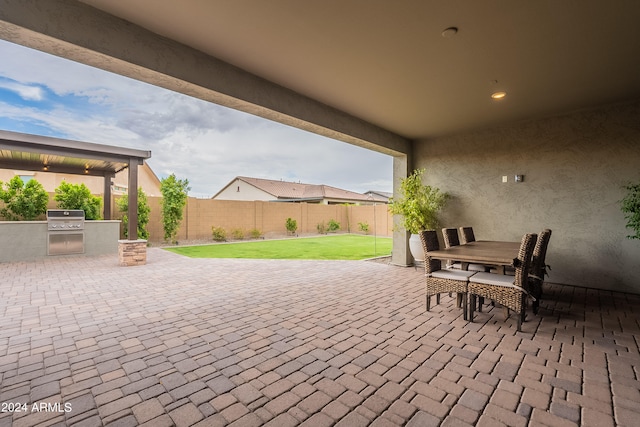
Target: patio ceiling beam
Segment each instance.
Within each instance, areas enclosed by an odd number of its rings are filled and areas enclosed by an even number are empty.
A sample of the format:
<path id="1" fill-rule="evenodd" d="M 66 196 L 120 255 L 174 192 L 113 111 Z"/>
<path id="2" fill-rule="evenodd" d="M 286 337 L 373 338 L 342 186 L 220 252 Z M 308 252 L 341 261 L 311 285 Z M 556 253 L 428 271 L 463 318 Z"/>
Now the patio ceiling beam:
<path id="1" fill-rule="evenodd" d="M 259 116 L 345 142 L 394 156 L 410 153 L 410 141 L 396 134 L 252 74 L 202 52 L 164 37 L 80 2 L 72 0 L 31 1 L 27 0 L 0 0 L 0 38 L 62 57 L 83 63 L 211 102 Z"/>

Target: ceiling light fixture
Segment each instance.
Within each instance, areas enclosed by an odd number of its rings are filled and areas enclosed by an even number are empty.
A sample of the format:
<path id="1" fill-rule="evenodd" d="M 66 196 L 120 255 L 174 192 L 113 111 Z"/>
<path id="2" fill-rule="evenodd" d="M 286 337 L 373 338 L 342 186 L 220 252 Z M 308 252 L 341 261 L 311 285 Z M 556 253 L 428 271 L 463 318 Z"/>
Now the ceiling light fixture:
<path id="1" fill-rule="evenodd" d="M 507 94 L 507 93 L 503 91 L 499 91 L 491 94 L 491 98 L 495 100 L 500 100 L 505 98 Z"/>

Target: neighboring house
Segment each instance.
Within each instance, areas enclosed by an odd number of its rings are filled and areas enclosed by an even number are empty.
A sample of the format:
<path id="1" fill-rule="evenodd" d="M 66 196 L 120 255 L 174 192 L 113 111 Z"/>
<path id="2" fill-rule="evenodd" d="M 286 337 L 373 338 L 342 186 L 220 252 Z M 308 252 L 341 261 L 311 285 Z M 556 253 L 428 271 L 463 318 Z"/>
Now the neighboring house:
<path id="1" fill-rule="evenodd" d="M 58 186 L 64 181 L 74 184 L 79 184 L 83 183 L 88 187 L 92 194 L 101 195 L 104 193 L 104 181 L 102 177 L 69 174 L 40 171 L 24 171 L 5 169 L 0 169 L 0 181 L 7 182 L 11 180 L 15 175 L 19 175 L 25 182 L 31 179 L 35 179 L 42 184 L 47 192 L 53 193 Z M 143 190 L 147 196 L 156 197 L 161 197 L 160 186 L 160 181 L 146 162 L 138 168 L 138 184 Z M 128 169 L 124 169 L 116 174 L 112 182 L 112 195 L 118 195 L 127 194 L 128 188 Z"/>
<path id="2" fill-rule="evenodd" d="M 319 185 L 246 177 L 238 176 L 211 198 L 220 200 L 266 201 L 289 202 L 302 202 L 324 204 L 338 204 L 349 203 L 365 205 L 373 203 L 372 199 L 366 195 L 325 185 Z"/>
<path id="3" fill-rule="evenodd" d="M 389 203 L 389 199 L 393 196 L 393 193 L 387 192 L 377 191 L 371 190 L 364 193 L 364 194 L 372 200 L 377 203 Z"/>

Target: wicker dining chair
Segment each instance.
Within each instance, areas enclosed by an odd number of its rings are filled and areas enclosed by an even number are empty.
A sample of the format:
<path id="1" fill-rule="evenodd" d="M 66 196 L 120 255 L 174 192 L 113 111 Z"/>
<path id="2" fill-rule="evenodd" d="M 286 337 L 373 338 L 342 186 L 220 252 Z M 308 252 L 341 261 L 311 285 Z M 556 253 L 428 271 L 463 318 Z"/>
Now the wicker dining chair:
<path id="1" fill-rule="evenodd" d="M 459 246 L 460 244 L 458 233 L 456 228 L 443 228 L 442 230 L 443 240 L 444 244 L 447 249 L 453 246 Z M 462 264 L 458 261 L 457 263 L 452 260 L 447 260 L 447 268 L 451 268 L 460 269 L 462 268 Z"/>
<path id="2" fill-rule="evenodd" d="M 475 236 L 472 227 L 460 227 L 461 240 L 462 244 L 464 244 L 475 241 Z"/>
<path id="3" fill-rule="evenodd" d="M 441 260 L 432 258 L 428 255 L 428 251 L 439 250 L 439 244 L 436 231 L 434 230 L 420 231 L 420 238 L 425 254 L 424 264 L 425 268 L 426 298 L 426 310 L 429 311 L 431 306 L 431 297 L 435 295 L 437 304 L 440 304 L 440 294 L 454 292 L 462 296 L 462 306 L 464 319 L 467 320 L 467 308 L 468 304 L 466 303 L 467 287 L 469 280 L 476 272 L 470 271 L 446 269 L 442 269 L 442 265 Z"/>
<path id="4" fill-rule="evenodd" d="M 532 307 L 533 313 L 537 315 L 539 310 L 539 305 L 542 297 L 544 277 L 547 275 L 546 255 L 549 242 L 552 232 L 550 229 L 544 229 L 538 236 L 536 244 L 533 253 L 528 279 L 529 292 L 532 294 Z"/>
<path id="5" fill-rule="evenodd" d="M 532 312 L 537 315 L 539 311 L 539 305 L 542 298 L 543 287 L 544 278 L 547 273 L 547 268 L 551 268 L 545 262 L 547 249 L 551 233 L 551 229 L 544 229 L 538 236 L 533 252 L 531 264 L 529 272 L 528 283 L 528 288 L 531 298 Z M 515 276 L 515 269 L 512 267 L 505 267 L 504 274 Z M 492 269 L 491 272 L 497 272 Z"/>
<path id="6" fill-rule="evenodd" d="M 460 241 L 458 233 L 458 229 L 454 228 L 442 228 L 443 240 L 446 248 L 460 245 Z M 477 264 L 469 263 L 466 269 L 470 271 L 480 271 L 484 272 L 489 270 L 489 268 L 481 264 Z M 462 263 L 458 262 L 454 262 L 453 260 L 447 260 L 447 268 L 462 269 Z"/>
<path id="7" fill-rule="evenodd" d="M 476 274 L 470 278 L 468 289 L 469 311 L 469 321 L 473 321 L 475 308 L 476 296 L 494 301 L 497 304 L 501 304 L 506 308 L 515 311 L 517 315 L 517 331 L 521 331 L 521 324 L 525 321 L 526 298 L 528 295 L 528 277 L 534 246 L 536 244 L 537 234 L 525 234 L 522 239 L 520 249 L 515 264 L 515 276 L 510 276 L 506 275 L 482 272 Z M 483 305 L 479 305 L 480 313 Z"/>

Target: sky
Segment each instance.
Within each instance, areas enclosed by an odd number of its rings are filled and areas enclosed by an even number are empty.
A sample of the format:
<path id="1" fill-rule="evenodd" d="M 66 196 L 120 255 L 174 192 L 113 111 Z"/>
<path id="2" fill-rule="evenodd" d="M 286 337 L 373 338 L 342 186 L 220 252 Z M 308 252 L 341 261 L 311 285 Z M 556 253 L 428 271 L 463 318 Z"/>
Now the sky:
<path id="1" fill-rule="evenodd" d="M 6 130 L 152 151 L 149 165 L 160 179 L 175 174 L 178 179 L 188 179 L 190 188 L 189 195 L 193 197 L 211 197 L 237 176 L 242 176 L 327 185 L 361 193 L 371 190 L 392 192 L 392 157 L 244 113 L 8 42 L 0 40 L 0 129 Z"/>

